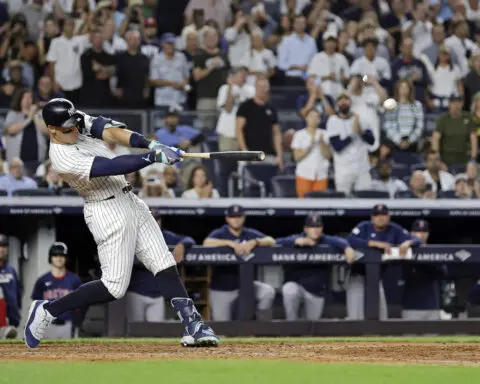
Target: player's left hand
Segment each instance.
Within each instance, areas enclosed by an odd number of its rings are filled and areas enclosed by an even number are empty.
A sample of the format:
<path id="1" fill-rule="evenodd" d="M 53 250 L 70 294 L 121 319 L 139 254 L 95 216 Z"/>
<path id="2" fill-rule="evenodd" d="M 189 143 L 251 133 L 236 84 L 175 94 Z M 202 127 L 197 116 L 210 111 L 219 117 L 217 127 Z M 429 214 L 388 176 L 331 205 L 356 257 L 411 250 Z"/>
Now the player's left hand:
<path id="1" fill-rule="evenodd" d="M 170 165 L 174 164 L 178 162 L 183 161 L 183 159 L 181 155 L 185 152 L 175 147 L 170 147 L 162 144 L 157 141 L 152 141 L 149 146 L 149 149 L 156 152 L 156 162 L 158 162 Z"/>

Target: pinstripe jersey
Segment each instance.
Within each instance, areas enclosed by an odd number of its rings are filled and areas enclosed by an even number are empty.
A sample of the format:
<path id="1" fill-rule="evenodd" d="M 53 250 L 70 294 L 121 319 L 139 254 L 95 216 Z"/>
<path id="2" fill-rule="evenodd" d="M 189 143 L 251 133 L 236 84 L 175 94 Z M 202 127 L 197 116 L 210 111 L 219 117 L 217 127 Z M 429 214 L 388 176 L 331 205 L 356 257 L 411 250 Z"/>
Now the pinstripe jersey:
<path id="1" fill-rule="evenodd" d="M 115 157 L 115 154 L 109 149 L 103 141 L 93 138 L 83 134 L 80 134 L 76 143 L 69 145 L 51 143 L 49 153 L 50 158 L 53 167 L 59 174 L 70 186 L 78 191 L 80 195 L 84 197 L 86 202 L 103 200 L 113 195 L 118 194 L 121 189 L 127 185 L 127 181 L 123 175 L 100 177 L 90 179 L 90 173 L 95 156 L 110 158 Z"/>

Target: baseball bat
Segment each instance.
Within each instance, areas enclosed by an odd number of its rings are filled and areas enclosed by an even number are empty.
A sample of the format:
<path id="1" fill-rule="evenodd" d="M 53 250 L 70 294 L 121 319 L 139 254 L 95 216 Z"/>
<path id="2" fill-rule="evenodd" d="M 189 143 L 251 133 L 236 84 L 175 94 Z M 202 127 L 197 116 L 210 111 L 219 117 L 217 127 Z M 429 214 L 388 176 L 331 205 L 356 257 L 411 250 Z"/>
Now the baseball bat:
<path id="1" fill-rule="evenodd" d="M 263 161 L 265 158 L 265 153 L 262 151 L 227 151 L 223 152 L 217 152 L 195 153 L 185 153 L 181 155 L 184 158 L 209 159 L 217 159 L 221 160 L 223 159 L 227 160 L 240 161 Z"/>

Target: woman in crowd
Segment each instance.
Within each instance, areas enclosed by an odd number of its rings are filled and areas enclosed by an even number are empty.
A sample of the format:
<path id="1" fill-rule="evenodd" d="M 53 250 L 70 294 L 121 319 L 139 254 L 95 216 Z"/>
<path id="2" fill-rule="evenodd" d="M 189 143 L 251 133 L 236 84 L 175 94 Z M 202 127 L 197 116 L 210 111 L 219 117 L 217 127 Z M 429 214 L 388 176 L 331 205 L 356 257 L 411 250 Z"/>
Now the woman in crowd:
<path id="1" fill-rule="evenodd" d="M 294 134 L 291 146 L 293 153 L 294 159 L 297 164 L 296 169 L 296 188 L 298 197 L 303 198 L 309 192 L 326 190 L 328 185 L 328 175 L 329 161 L 331 154 L 328 146 L 323 139 L 323 130 L 318 128 L 321 120 L 319 109 L 313 108 L 306 113 L 306 127 L 298 131 Z"/>
<path id="2" fill-rule="evenodd" d="M 187 185 L 187 190 L 183 191 L 182 198 L 219 198 L 220 196 L 217 190 L 213 186 L 212 182 L 209 176 L 206 168 L 202 165 L 199 165 L 192 169 Z"/>
<path id="3" fill-rule="evenodd" d="M 249 52 L 251 49 L 251 33 L 255 30 L 261 31 L 251 20 L 250 16 L 245 16 L 242 10 L 237 10 L 233 15 L 231 25 L 225 30 L 224 37 L 229 45 L 228 54 L 229 61 L 232 67 L 238 67 L 243 57 L 244 52 Z"/>
<path id="4" fill-rule="evenodd" d="M 275 56 L 272 51 L 264 47 L 263 33 L 259 30 L 256 30 L 251 33 L 251 49 L 245 52 L 240 62 L 240 66 L 247 68 L 249 72 L 248 83 L 254 86 L 257 75 L 266 75 L 270 78 L 275 74 L 276 60 Z"/>
<path id="5" fill-rule="evenodd" d="M 423 107 L 420 102 L 415 100 L 414 95 L 415 90 L 411 82 L 407 80 L 399 80 L 395 86 L 394 97 L 397 103 L 396 108 L 385 112 L 383 124 L 383 132 L 384 136 L 381 148 L 381 157 L 384 158 L 392 151 L 401 151 L 416 152 L 418 148 L 419 142 L 422 137 L 424 126 L 424 114 Z"/>
<path id="6" fill-rule="evenodd" d="M 459 67 L 453 64 L 450 55 L 450 49 L 445 45 L 440 45 L 438 59 L 433 67 L 429 60 L 424 61 L 431 78 L 432 82 L 429 88 L 429 93 L 426 99 L 426 102 L 430 110 L 435 113 L 439 113 L 448 111 L 449 99 L 452 94 L 458 94 L 463 95 L 463 88 L 461 72 Z"/>
<path id="7" fill-rule="evenodd" d="M 16 157 L 21 158 L 29 175 L 34 174 L 38 166 L 45 158 L 47 148 L 46 139 L 46 135 L 48 131 L 43 120 L 39 109 L 37 105 L 33 104 L 33 96 L 31 91 L 27 89 L 19 89 L 13 96 L 11 108 L 6 117 L 4 134 L 6 143 L 6 156 L 7 162 Z"/>

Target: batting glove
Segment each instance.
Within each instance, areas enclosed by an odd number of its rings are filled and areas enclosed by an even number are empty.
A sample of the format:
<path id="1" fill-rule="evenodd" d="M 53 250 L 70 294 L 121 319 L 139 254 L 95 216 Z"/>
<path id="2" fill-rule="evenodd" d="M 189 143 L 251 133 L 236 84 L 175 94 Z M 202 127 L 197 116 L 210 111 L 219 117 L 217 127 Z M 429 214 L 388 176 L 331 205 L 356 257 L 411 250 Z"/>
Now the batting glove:
<path id="1" fill-rule="evenodd" d="M 180 156 L 185 152 L 175 147 L 170 147 L 162 144 L 157 141 L 152 141 L 149 146 L 149 150 L 155 151 L 156 155 L 155 161 L 165 164 L 170 165 L 183 161 L 183 158 Z"/>

